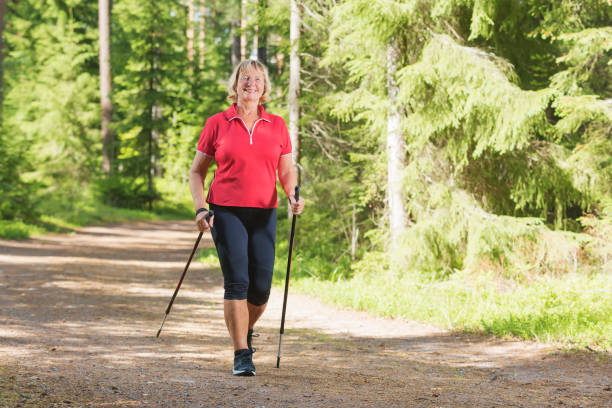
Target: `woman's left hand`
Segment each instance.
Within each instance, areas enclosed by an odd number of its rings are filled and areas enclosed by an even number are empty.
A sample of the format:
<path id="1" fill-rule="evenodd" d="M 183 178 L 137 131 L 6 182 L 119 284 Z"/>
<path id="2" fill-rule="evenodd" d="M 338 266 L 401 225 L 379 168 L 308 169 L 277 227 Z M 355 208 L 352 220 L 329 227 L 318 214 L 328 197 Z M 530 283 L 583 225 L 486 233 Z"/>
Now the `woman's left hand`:
<path id="1" fill-rule="evenodd" d="M 303 197 L 300 197 L 298 202 L 296 202 L 295 197 L 296 196 L 292 195 L 288 197 L 290 198 L 289 199 L 291 210 L 293 215 L 300 215 L 304 208 L 304 202 L 305 204 Z"/>

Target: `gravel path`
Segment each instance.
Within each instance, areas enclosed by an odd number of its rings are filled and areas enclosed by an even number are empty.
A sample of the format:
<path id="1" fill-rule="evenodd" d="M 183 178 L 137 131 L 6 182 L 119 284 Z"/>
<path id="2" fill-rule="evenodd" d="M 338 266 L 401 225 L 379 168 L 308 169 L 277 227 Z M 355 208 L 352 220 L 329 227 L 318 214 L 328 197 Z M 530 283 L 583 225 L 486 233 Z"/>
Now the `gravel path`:
<path id="1" fill-rule="evenodd" d="M 0 241 L 0 407 L 422 407 L 612 407 L 612 360 L 609 356 L 562 352 L 553 346 L 455 334 L 409 321 L 374 318 L 364 313 L 340 310 L 303 295 L 290 294 L 280 370 L 275 368 L 282 297 L 281 289 L 273 291 L 270 304 L 257 329 L 261 336 L 255 339 L 257 377 L 231 377 L 233 353 L 223 320 L 222 301 L 222 280 L 219 270 L 197 263 L 192 265 L 159 340 L 155 335 L 196 236 L 191 222 L 127 223 L 122 225 L 84 228 L 74 235 L 51 235 L 24 241 Z M 200 247 L 212 246 L 211 238 L 205 236 Z"/>

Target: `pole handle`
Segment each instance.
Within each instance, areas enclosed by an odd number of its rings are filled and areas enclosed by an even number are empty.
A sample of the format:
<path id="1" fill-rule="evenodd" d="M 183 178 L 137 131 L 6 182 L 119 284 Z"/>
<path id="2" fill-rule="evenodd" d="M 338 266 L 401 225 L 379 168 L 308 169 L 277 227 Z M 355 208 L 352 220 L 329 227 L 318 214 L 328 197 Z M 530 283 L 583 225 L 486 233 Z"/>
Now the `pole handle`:
<path id="1" fill-rule="evenodd" d="M 299 200 L 299 191 L 300 187 L 301 186 L 297 185 L 295 187 L 295 192 L 294 196 L 297 203 Z"/>

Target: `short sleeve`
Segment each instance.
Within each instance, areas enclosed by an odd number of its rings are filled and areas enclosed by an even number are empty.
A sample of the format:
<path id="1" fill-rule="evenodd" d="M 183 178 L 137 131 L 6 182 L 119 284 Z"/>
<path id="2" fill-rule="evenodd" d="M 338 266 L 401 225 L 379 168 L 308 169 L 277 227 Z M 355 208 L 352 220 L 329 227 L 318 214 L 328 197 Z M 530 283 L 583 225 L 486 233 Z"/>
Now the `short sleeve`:
<path id="1" fill-rule="evenodd" d="M 287 155 L 292 153 L 292 147 L 291 140 L 285 121 L 281 119 L 281 156 Z"/>
<path id="2" fill-rule="evenodd" d="M 216 127 L 213 120 L 208 119 L 200 135 L 199 141 L 197 146 L 197 150 L 202 153 L 206 155 L 214 157 L 215 151 Z"/>

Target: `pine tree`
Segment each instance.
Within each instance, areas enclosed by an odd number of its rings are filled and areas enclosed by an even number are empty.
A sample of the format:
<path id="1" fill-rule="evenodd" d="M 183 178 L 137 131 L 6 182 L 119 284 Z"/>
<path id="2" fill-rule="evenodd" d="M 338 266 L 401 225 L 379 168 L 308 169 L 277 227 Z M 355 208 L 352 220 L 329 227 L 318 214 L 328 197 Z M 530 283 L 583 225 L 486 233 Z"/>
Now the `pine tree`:
<path id="1" fill-rule="evenodd" d="M 379 140 L 384 133 L 385 106 L 384 101 L 385 56 L 382 52 L 394 37 L 398 40 L 399 95 L 402 126 L 408 153 L 402 186 L 411 224 L 404 235 L 407 262 L 415 267 L 435 273 L 451 273 L 497 251 L 511 251 L 502 243 L 510 237 L 527 236 L 533 231 L 518 219 L 509 224 L 507 216 L 535 216 L 556 228 L 575 228 L 574 217 L 593 206 L 592 177 L 585 180 L 580 174 L 586 163 L 578 163 L 581 141 L 610 130 L 606 104 L 594 101 L 592 96 L 567 96 L 568 89 L 586 89 L 596 78 L 600 91 L 607 75 L 597 68 L 590 79 L 577 73 L 586 72 L 577 61 L 569 67 L 562 65 L 586 48 L 582 55 L 598 56 L 590 67 L 604 67 L 608 44 L 596 39 L 605 37 L 605 28 L 567 36 L 558 33 L 586 29 L 585 21 L 601 21 L 609 6 L 594 0 L 585 7 L 568 0 L 558 7 L 545 1 L 385 2 L 372 3 L 354 0 L 334 5 L 329 48 L 324 63 L 347 69 L 346 84 L 355 86 L 349 91 L 343 90 L 328 98 L 331 110 L 339 119 L 365 119 L 364 133 Z M 543 35 L 556 21 L 551 15 L 568 17 L 568 27 L 558 28 L 554 38 Z M 482 222 L 466 223 L 459 218 L 466 214 L 474 214 L 477 220 L 486 219 L 491 228 L 481 228 Z M 582 157 L 592 157 L 605 146 L 603 138 L 597 136 L 589 154 Z M 585 43 L 562 56 L 565 46 L 578 38 Z M 544 17 L 537 13 L 547 7 L 552 11 Z M 500 242 L 497 246 L 482 247 L 484 242 Z M 577 137 L 576 129 L 586 130 L 584 137 Z M 382 169 L 371 166 L 372 170 L 382 177 Z M 607 174 L 593 169 L 592 174 Z"/>
<path id="2" fill-rule="evenodd" d="M 71 6 L 62 3 L 51 7 L 44 6 L 42 0 L 29 0 L 22 2 L 9 4 L 9 24 L 5 31 L 9 52 L 5 61 L 6 75 L 5 115 L 6 129 L 10 129 L 11 136 L 25 146 L 26 161 L 33 164 L 35 171 L 30 176 L 47 187 L 46 195 L 60 190 L 63 200 L 69 200 L 82 196 L 84 188 L 100 169 L 101 161 L 100 118 L 97 79 L 98 72 L 97 55 L 97 8 L 95 4 L 87 4 Z"/>
<path id="3" fill-rule="evenodd" d="M 187 91 L 189 88 L 187 84 L 189 60 L 185 51 L 184 40 L 186 10 L 177 2 L 162 3 L 151 1 L 143 3 L 130 0 L 124 0 L 116 4 L 118 20 L 127 41 L 121 46 L 128 49 L 122 72 L 117 78 L 117 102 L 120 106 L 122 118 L 118 125 L 120 144 L 120 151 L 118 159 L 119 177 L 133 189 L 127 196 L 133 196 L 131 200 L 122 200 L 121 204 L 141 206 L 145 204 L 150 209 L 154 200 L 158 197 L 155 187 L 154 178 L 162 173 L 160 146 L 172 121 L 172 113 L 174 105 L 181 103 L 186 94 L 181 94 L 181 90 Z"/>
<path id="4" fill-rule="evenodd" d="M 428 20 L 418 13 L 427 6 L 427 2 L 404 3 L 393 1 L 386 1 L 375 4 L 365 1 L 346 1 L 334 7 L 329 47 L 324 63 L 341 65 L 348 70 L 347 82 L 357 84 L 351 92 L 338 92 L 330 98 L 334 106 L 332 111 L 340 118 L 366 119 L 368 127 L 361 130 L 378 141 L 378 159 L 386 164 L 386 183 L 385 192 L 388 217 L 387 221 L 390 244 L 390 255 L 396 262 L 400 238 L 405 232 L 406 223 L 403 178 L 403 165 L 406 154 L 404 147 L 404 131 L 400 126 L 401 107 L 397 98 L 396 72 L 409 61 L 415 59 L 424 37 L 428 35 L 425 28 Z M 358 25 L 361 30 L 353 30 Z"/>

